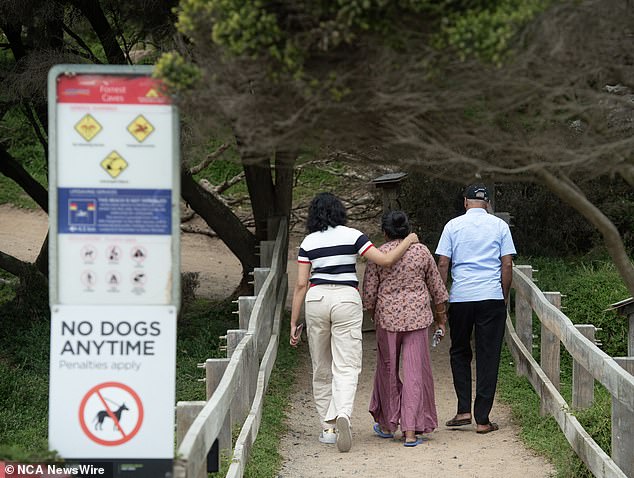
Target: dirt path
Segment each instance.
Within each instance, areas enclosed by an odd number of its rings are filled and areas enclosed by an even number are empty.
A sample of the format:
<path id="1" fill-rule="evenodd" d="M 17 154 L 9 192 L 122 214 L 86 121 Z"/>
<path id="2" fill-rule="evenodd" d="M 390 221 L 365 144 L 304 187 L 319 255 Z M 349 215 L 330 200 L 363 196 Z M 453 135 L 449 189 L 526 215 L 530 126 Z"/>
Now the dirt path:
<path id="1" fill-rule="evenodd" d="M 511 421 L 509 408 L 496 401 L 491 417 L 501 426 L 499 431 L 485 435 L 477 435 L 472 427 L 446 428 L 443 423 L 455 413 L 455 399 L 449 366 L 448 341 L 441 343 L 437 349 L 432 349 L 432 363 L 440 428 L 429 435 L 424 443 L 414 448 L 407 448 L 402 445 L 399 432 L 394 439 L 381 439 L 372 431 L 373 419 L 367 410 L 370 399 L 376 355 L 375 332 L 365 332 L 363 367 L 353 413 L 353 447 L 349 453 L 339 453 L 335 445 L 325 445 L 318 442 L 319 423 L 312 400 L 310 363 L 306 343 L 302 346 L 296 389 L 289 412 L 289 432 L 282 440 L 281 448 L 284 464 L 278 476 L 282 478 L 305 478 L 357 476 L 365 478 L 383 477 L 402 478 L 417 476 L 438 478 L 459 477 L 482 478 L 501 476 L 507 478 L 538 478 L 551 476 L 554 468 L 543 458 L 527 450 L 518 437 L 516 428 Z"/>
<path id="2" fill-rule="evenodd" d="M 372 385 L 375 356 L 374 332 L 365 332 L 364 337 L 364 356 L 363 369 L 357 394 L 353 419 L 353 449 L 348 453 L 339 453 L 335 446 L 318 443 L 319 425 L 312 399 L 310 363 L 306 343 L 300 349 L 297 382 L 288 413 L 289 433 L 282 438 L 281 451 L 284 461 L 279 478 L 301 478 L 357 476 L 367 478 L 388 476 L 392 478 L 418 476 L 439 478 L 450 477 L 473 477 L 538 478 L 551 476 L 553 469 L 547 461 L 526 449 L 517 436 L 517 430 L 511 421 L 508 407 L 495 403 L 492 418 L 502 427 L 499 431 L 486 435 L 477 435 L 469 426 L 455 431 L 441 424 L 455 412 L 455 400 L 449 368 L 448 341 L 443 342 L 432 354 L 438 415 L 441 426 L 431 434 L 426 442 L 414 448 L 404 448 L 399 439 L 386 440 L 376 437 L 372 430 L 372 418 L 367 411 Z M 222 242 L 199 234 L 182 234 L 181 267 L 183 271 L 199 272 L 201 281 L 199 295 L 212 298 L 228 297 L 240 281 L 241 269 L 239 263 Z M 7 206 L 0 206 L 0 249 L 21 259 L 32 261 L 36 257 L 47 230 L 47 217 L 44 213 L 27 211 Z M 289 288 L 293 288 L 297 238 L 293 236 L 289 250 Z"/>

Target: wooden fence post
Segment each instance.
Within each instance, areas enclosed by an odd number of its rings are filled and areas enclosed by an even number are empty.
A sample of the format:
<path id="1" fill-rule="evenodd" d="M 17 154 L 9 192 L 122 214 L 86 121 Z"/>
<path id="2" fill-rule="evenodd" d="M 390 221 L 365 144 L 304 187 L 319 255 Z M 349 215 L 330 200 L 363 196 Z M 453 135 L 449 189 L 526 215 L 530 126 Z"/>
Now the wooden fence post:
<path id="1" fill-rule="evenodd" d="M 260 267 L 267 268 L 271 267 L 272 263 L 274 249 L 276 241 L 260 241 Z"/>
<path id="2" fill-rule="evenodd" d="M 249 323 L 252 311 L 257 298 L 256 296 L 239 296 L 237 301 L 238 303 L 239 329 L 247 330 L 249 326 Z"/>
<path id="3" fill-rule="evenodd" d="M 634 477 L 634 412 L 630 410 L 617 399 L 612 396 L 612 458 L 622 471 L 629 477 Z M 614 359 L 617 363 L 632 375 L 634 375 L 634 357 L 619 357 Z"/>
<path id="4" fill-rule="evenodd" d="M 225 359 L 219 358 L 217 359 L 207 359 L 205 363 L 206 381 L 206 394 L 207 400 L 209 400 L 219 384 L 231 359 Z M 232 448 L 232 436 L 231 417 L 229 412 L 226 416 L 223 426 L 217 438 L 217 447 L 219 452 L 217 455 L 217 463 L 208 463 L 208 472 L 219 471 L 221 455 L 223 451 L 231 452 Z"/>
<path id="5" fill-rule="evenodd" d="M 532 309 L 529 301 L 527 297 L 524 297 L 516 288 L 515 301 L 515 324 L 516 332 L 520 340 L 532 356 Z M 514 267 L 532 280 L 532 266 L 528 265 L 518 265 Z M 525 371 L 520 370 L 520 364 L 518 364 L 517 374 L 525 375 Z"/>
<path id="6" fill-rule="evenodd" d="M 269 268 L 254 268 L 254 294 L 258 295 L 263 286 L 264 283 L 267 278 L 269 273 L 272 270 Z"/>
<path id="7" fill-rule="evenodd" d="M 592 374 L 574 360 L 573 361 L 572 390 L 572 404 L 573 408 L 581 409 L 590 407 L 594 400 L 594 379 Z M 594 325 L 575 325 L 576 329 L 590 341 L 594 342 L 596 329 Z"/>
<path id="8" fill-rule="evenodd" d="M 246 334 L 248 330 L 240 329 L 231 329 L 227 331 L 227 358 L 231 358 L 235 350 L 242 339 Z"/>
<path id="9" fill-rule="evenodd" d="M 176 448 L 179 447 L 189 428 L 205 405 L 206 401 L 178 401 L 176 408 Z M 207 470 L 202 466 L 195 478 L 207 478 Z"/>
<path id="10" fill-rule="evenodd" d="M 555 388 L 558 390 L 560 389 L 560 342 L 557 336 L 553 333 L 541 322 L 541 331 L 540 366 Z M 552 304 L 559 309 L 561 308 L 561 296 L 560 292 L 543 292 L 546 299 Z M 540 415 L 545 417 L 548 413 L 546 404 L 542 397 L 540 405 Z"/>

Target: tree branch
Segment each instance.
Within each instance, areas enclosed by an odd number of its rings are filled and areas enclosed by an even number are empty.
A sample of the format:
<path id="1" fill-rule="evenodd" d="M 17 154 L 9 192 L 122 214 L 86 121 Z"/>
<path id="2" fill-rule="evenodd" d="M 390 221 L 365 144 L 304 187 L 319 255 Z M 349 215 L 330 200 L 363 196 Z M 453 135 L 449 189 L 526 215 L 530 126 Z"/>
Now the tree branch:
<path id="1" fill-rule="evenodd" d="M 195 166 L 189 169 L 190 174 L 195 175 L 203 170 L 223 153 L 227 149 L 231 146 L 227 143 L 225 143 L 220 146 L 213 152 L 206 157 L 202 162 Z"/>
<path id="2" fill-rule="evenodd" d="M 63 29 L 70 37 L 74 39 L 81 48 L 83 48 L 87 55 L 87 59 L 89 59 L 94 63 L 98 64 L 102 64 L 102 63 L 89 47 L 83 40 L 83 39 L 68 27 L 64 24 Z"/>
<path id="3" fill-rule="evenodd" d="M 603 236 L 607 250 L 614 262 L 626 286 L 631 294 L 634 295 L 634 266 L 628 255 L 619 232 L 613 223 L 576 188 L 572 187 L 567 181 L 561 179 L 544 169 L 537 172 L 537 174 L 548 188 L 553 192 L 563 201 L 571 206 L 586 218 Z"/>
<path id="4" fill-rule="evenodd" d="M 48 212 L 48 193 L 46 189 L 30 175 L 0 143 L 0 172 L 17 183 L 45 212 Z"/>
<path id="5" fill-rule="evenodd" d="M 12 274 L 17 277 L 21 277 L 26 269 L 27 270 L 33 267 L 31 263 L 23 261 L 0 250 L 0 268 Z"/>

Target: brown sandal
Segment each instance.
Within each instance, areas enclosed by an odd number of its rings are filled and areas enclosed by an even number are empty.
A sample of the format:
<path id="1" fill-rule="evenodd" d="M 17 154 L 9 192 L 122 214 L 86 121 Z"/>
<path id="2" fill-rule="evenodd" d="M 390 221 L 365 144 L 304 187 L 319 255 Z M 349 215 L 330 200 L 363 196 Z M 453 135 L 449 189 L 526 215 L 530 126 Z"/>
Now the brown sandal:
<path id="1" fill-rule="evenodd" d="M 481 434 L 486 434 L 495 431 L 499 430 L 499 426 L 495 423 L 494 422 L 490 422 L 487 426 L 487 428 L 480 430 L 476 430 L 476 433 Z"/>
<path id="2" fill-rule="evenodd" d="M 461 426 L 468 425 L 472 423 L 472 419 L 471 418 L 467 418 L 459 419 L 455 417 L 446 422 L 445 425 L 449 427 L 456 427 Z"/>

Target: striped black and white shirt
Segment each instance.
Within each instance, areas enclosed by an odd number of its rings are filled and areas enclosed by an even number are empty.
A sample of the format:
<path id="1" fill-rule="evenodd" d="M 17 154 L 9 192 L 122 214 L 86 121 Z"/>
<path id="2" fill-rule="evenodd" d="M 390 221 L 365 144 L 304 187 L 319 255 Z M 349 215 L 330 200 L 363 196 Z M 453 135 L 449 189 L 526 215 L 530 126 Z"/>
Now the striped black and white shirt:
<path id="1" fill-rule="evenodd" d="M 331 227 L 324 231 L 314 232 L 305 237 L 300 245 L 298 262 L 311 264 L 312 273 L 310 279 L 311 285 L 326 284 L 334 284 L 349 285 L 355 287 L 359 286 L 356 271 L 356 255 L 364 255 L 373 245 L 367 236 L 359 230 L 345 226 L 341 226 Z"/>

